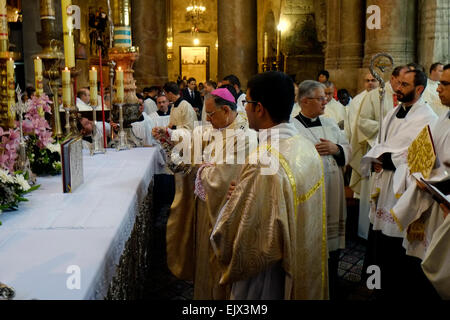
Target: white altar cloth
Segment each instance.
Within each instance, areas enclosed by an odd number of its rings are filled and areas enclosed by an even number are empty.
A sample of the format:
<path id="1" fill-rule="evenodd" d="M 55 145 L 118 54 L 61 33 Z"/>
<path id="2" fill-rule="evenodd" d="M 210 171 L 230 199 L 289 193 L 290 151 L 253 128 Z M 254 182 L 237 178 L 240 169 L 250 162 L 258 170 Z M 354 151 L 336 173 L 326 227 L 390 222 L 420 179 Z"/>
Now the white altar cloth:
<path id="1" fill-rule="evenodd" d="M 106 154 L 99 154 L 92 157 L 85 153 L 83 157 L 84 175 L 84 183 L 71 194 L 62 194 L 62 176 L 38 178 L 37 182 L 41 187 L 27 196 L 30 202 L 21 202 L 18 211 L 5 212 L 1 215 L 0 238 L 0 281 L 14 288 L 16 292 L 15 299 L 103 299 L 106 295 L 126 242 L 131 233 L 139 205 L 145 196 L 153 174 L 161 172 L 164 161 L 158 146 L 151 148 L 138 148 L 118 152 L 109 148 Z M 75 277 L 75 272 L 67 273 L 69 266 L 78 266 L 80 271 L 80 289 L 69 289 L 66 284 L 69 277 Z"/>

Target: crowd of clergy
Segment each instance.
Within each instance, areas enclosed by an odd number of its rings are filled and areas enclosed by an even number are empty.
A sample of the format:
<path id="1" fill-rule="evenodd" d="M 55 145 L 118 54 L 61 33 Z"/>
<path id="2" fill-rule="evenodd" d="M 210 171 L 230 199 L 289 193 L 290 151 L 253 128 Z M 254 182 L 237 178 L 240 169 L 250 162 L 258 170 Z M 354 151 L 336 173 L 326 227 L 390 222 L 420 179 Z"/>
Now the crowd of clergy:
<path id="1" fill-rule="evenodd" d="M 134 124 L 135 133 L 152 145 L 160 146 L 166 157 L 167 169 L 174 176 L 176 193 L 171 207 L 166 230 L 167 265 L 177 278 L 194 281 L 194 299 L 339 299 L 338 269 L 340 253 L 346 244 L 346 186 L 353 191 L 353 197 L 359 199 L 358 235 L 368 241 L 362 276 L 368 287 L 374 291 L 376 299 L 450 299 L 450 220 L 446 217 L 450 209 L 447 203 L 432 196 L 418 179 L 425 178 L 408 166 L 408 152 L 411 145 L 427 125 L 433 142 L 432 170 L 426 181 L 437 187 L 445 196 L 449 193 L 450 137 L 450 66 L 436 63 L 431 66 L 428 77 L 420 65 L 412 63 L 394 68 L 384 87 L 384 100 L 380 100 L 379 82 L 368 72 L 364 78 L 364 90 L 352 98 L 346 90 L 337 90 L 326 70 L 321 71 L 316 80 L 307 80 L 297 84 L 285 73 L 272 71 L 254 75 L 246 85 L 246 92 L 242 92 L 239 79 L 231 74 L 217 84 L 211 80 L 198 86 L 194 78 L 166 83 L 163 88 L 151 87 L 138 96 L 144 125 Z M 210 154 L 194 161 L 196 145 L 180 156 L 174 136 L 178 132 L 200 134 L 200 154 Z M 89 90 L 81 89 L 78 96 L 80 107 L 89 102 Z M 235 159 L 245 153 L 245 161 L 231 163 L 225 159 L 231 153 Z M 274 170 L 267 174 L 269 165 L 264 157 L 277 163 Z M 90 134 L 89 124 L 84 123 L 84 133 Z M 252 134 L 258 140 L 256 145 L 250 142 Z M 258 156 L 256 161 L 249 160 L 255 152 Z"/>
<path id="2" fill-rule="evenodd" d="M 397 66 L 386 85 L 382 104 L 377 80 L 369 73 L 365 76 L 365 90 L 353 98 L 341 91 L 340 97 L 326 70 L 320 72 L 317 80 L 306 80 L 297 85 L 283 72 L 267 72 L 255 75 L 248 81 L 246 93 L 241 92 L 239 79 L 232 75 L 225 78 L 216 89 L 211 87 L 203 96 L 203 105 L 195 104 L 195 90 L 189 79 L 187 88 L 181 91 L 177 83 L 167 83 L 162 90 L 173 105 L 168 125 L 152 128 L 152 135 L 166 153 L 168 166 L 174 174 L 176 193 L 170 211 L 166 234 L 167 264 L 177 278 L 194 281 L 194 299 L 339 299 L 338 267 L 340 252 L 345 246 L 347 208 L 345 186 L 349 185 L 360 205 L 358 231 L 359 236 L 368 240 L 362 278 L 378 299 L 429 299 L 450 298 L 450 222 L 445 218 L 449 210 L 448 202 L 435 199 L 417 179 L 422 175 L 409 167 L 408 150 L 424 128 L 429 128 L 434 150 L 432 169 L 426 180 L 436 186 L 445 195 L 449 193 L 450 140 L 450 65 L 433 64 L 428 77 L 420 65 L 412 63 L 404 66 Z M 188 149 L 191 154 L 182 159 L 173 155 L 176 145 L 171 136 L 179 129 L 201 134 L 201 151 L 215 151 L 195 162 L 195 147 Z M 230 163 L 225 160 L 231 151 L 237 159 L 242 151 L 247 155 L 246 162 Z M 274 171 L 267 173 L 269 164 L 262 160 L 265 156 L 278 163 Z M 246 139 L 254 133 L 258 139 L 257 147 Z M 256 162 L 249 161 L 253 153 L 260 155 Z M 344 174 L 351 171 L 347 183 Z"/>

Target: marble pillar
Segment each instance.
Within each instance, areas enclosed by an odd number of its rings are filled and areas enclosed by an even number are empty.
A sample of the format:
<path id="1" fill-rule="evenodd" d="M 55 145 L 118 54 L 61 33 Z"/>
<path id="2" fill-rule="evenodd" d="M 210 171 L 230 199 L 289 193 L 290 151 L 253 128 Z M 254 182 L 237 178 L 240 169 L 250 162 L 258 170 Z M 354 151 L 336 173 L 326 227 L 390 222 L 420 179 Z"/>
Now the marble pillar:
<path id="1" fill-rule="evenodd" d="M 380 52 L 386 52 L 393 56 L 395 66 L 416 61 L 416 9 L 416 1 L 406 0 L 367 0 L 367 8 L 371 5 L 376 5 L 380 7 L 381 25 L 381 29 L 368 29 L 366 25 L 365 55 L 363 64 L 365 68 L 369 67 L 372 56 Z M 366 14 L 366 19 L 370 16 Z"/>
<path id="2" fill-rule="evenodd" d="M 446 0 L 419 0 L 419 35 L 417 52 L 419 63 L 423 65 L 427 71 L 433 62 L 450 63 L 450 44 L 449 40 L 450 34 L 450 3 Z"/>
<path id="3" fill-rule="evenodd" d="M 133 43 L 140 48 L 140 55 L 139 59 L 135 64 L 135 77 L 137 84 L 140 89 L 153 85 L 164 85 L 168 80 L 167 51 L 167 37 L 166 0 L 132 0 L 132 25 Z"/>
<path id="4" fill-rule="evenodd" d="M 220 81 L 225 76 L 229 74 L 235 74 L 240 80 L 243 90 L 245 90 L 247 83 L 251 76 L 257 72 L 257 33 L 256 0 L 228 0 L 226 1 L 218 1 L 218 80 Z"/>

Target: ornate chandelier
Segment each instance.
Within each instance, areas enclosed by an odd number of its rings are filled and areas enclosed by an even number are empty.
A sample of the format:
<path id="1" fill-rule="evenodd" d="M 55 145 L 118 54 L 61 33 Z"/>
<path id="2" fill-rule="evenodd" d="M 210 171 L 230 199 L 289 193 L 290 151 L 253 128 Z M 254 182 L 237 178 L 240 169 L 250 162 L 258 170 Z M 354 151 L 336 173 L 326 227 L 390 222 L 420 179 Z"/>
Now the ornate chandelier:
<path id="1" fill-rule="evenodd" d="M 206 7 L 200 4 L 197 4 L 197 1 L 194 0 L 190 2 L 190 3 L 186 9 L 186 20 L 191 22 L 192 24 L 192 32 L 198 32 L 198 26 L 202 21 L 203 23 L 204 16 L 205 10 L 206 12 Z"/>

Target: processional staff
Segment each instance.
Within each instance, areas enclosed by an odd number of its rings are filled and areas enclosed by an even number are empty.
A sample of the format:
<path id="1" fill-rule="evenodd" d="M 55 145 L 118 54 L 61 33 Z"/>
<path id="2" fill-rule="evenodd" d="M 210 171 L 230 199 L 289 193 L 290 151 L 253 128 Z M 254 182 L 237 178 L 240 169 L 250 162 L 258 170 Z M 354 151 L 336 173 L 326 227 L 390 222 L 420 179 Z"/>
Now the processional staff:
<path id="1" fill-rule="evenodd" d="M 386 53 L 378 53 L 372 57 L 370 67 L 370 71 L 374 78 L 377 79 L 380 84 L 379 88 L 380 104 L 379 128 L 378 143 L 381 143 L 381 137 L 383 117 L 384 109 L 385 87 L 385 82 L 383 78 L 380 74 L 376 72 L 375 68 L 378 68 L 383 73 L 388 69 L 393 67 L 394 63 L 392 56 Z M 389 64 L 383 64 L 380 57 L 384 57 L 389 60 Z"/>

